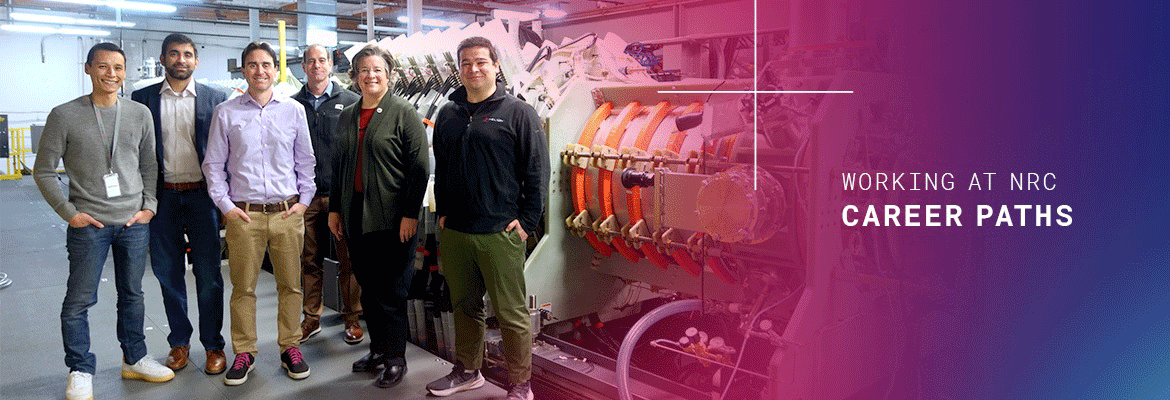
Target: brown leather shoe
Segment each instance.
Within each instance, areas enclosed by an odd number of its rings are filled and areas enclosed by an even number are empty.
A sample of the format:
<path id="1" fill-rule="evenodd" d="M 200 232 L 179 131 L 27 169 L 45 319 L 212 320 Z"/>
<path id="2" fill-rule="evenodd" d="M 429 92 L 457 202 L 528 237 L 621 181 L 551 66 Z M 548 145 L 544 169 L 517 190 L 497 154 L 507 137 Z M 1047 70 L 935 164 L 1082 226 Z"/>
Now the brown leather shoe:
<path id="1" fill-rule="evenodd" d="M 352 322 L 347 322 L 345 332 L 344 338 L 345 342 L 351 345 L 355 345 L 359 343 L 363 340 L 364 333 L 360 325 L 361 324 L 356 321 Z"/>
<path id="2" fill-rule="evenodd" d="M 224 372 L 226 368 L 226 357 L 223 350 L 210 350 L 206 352 L 206 364 L 205 373 L 209 375 L 215 375 Z"/>
<path id="3" fill-rule="evenodd" d="M 301 324 L 302 335 L 300 341 L 303 342 L 321 332 L 320 322 L 316 321 L 306 320 Z"/>
<path id="4" fill-rule="evenodd" d="M 181 370 L 188 364 L 189 346 L 175 346 L 177 347 L 172 347 L 166 361 L 165 365 L 169 368 L 175 371 Z"/>

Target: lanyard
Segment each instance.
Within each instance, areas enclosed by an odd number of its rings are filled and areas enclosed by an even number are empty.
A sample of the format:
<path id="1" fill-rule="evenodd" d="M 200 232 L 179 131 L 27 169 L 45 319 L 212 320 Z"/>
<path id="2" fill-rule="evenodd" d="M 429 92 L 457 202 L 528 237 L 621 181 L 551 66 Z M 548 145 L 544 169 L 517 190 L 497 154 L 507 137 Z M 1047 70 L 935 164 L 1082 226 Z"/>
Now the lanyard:
<path id="1" fill-rule="evenodd" d="M 109 173 L 113 173 L 112 168 L 112 160 L 114 156 L 116 147 L 116 135 L 120 128 L 120 123 L 121 107 L 120 100 L 116 98 L 115 101 L 115 110 L 114 131 L 111 135 L 111 148 L 109 157 L 107 160 L 107 164 Z M 103 140 L 104 141 L 106 137 L 106 133 L 100 111 L 94 102 L 91 95 L 90 99 L 93 106 L 98 124 L 97 124 Z"/>

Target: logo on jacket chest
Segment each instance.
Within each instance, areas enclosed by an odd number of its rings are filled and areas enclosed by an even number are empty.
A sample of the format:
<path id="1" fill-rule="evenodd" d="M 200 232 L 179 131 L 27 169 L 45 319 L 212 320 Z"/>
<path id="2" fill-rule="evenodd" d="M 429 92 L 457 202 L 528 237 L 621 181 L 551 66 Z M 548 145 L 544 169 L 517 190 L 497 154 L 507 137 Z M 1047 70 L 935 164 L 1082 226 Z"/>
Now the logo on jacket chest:
<path id="1" fill-rule="evenodd" d="M 483 120 L 485 122 L 491 122 L 502 123 L 506 122 L 503 119 L 494 117 L 484 117 Z"/>

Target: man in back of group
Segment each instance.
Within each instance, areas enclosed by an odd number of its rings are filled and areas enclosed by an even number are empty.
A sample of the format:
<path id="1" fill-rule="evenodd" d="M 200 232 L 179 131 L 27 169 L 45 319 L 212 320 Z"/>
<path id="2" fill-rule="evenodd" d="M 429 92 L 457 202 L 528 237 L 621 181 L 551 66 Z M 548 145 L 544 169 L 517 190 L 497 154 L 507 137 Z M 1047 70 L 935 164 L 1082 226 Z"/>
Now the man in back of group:
<path id="1" fill-rule="evenodd" d="M 256 326 L 256 285 L 265 250 L 270 254 L 278 294 L 277 341 L 281 351 L 281 365 L 294 380 L 309 377 L 310 369 L 298 347 L 301 335 L 298 329 L 302 305 L 300 257 L 303 249 L 304 222 L 303 214 L 316 191 L 314 180 L 314 153 L 308 131 L 304 108 L 291 99 L 276 97 L 273 88 L 277 76 L 275 50 L 265 42 L 252 42 L 242 51 L 243 73 L 248 84 L 248 92 L 216 107 L 209 133 L 206 155 L 202 166 L 211 199 L 224 214 L 232 288 L 230 304 L 232 347 L 236 356 L 224 379 L 225 385 L 239 385 L 246 381 L 258 354 Z"/>
<path id="2" fill-rule="evenodd" d="M 304 51 L 302 64 L 306 77 L 305 85 L 292 97 L 304 106 L 316 159 L 315 180 L 317 191 L 304 214 L 305 225 L 304 248 L 302 257 L 304 302 L 303 307 L 304 320 L 301 324 L 301 342 L 321 332 L 320 321 L 323 309 L 323 260 L 329 249 L 329 239 L 334 241 L 338 264 L 338 287 L 342 301 L 340 312 L 345 322 L 344 339 L 346 343 L 357 344 L 362 341 L 364 334 L 358 319 L 361 313 L 360 288 L 353 274 L 346 238 L 331 235 L 327 224 L 335 146 L 340 115 L 343 108 L 359 100 L 361 96 L 330 80 L 333 67 L 332 57 L 325 47 L 316 44 L 310 46 Z"/>
<path id="3" fill-rule="evenodd" d="M 164 38 L 160 56 L 166 72 L 164 81 L 135 91 L 132 98 L 148 107 L 152 112 L 159 169 L 158 214 L 151 222 L 150 249 L 153 272 L 159 282 L 170 332 L 167 337 L 171 349 L 165 365 L 177 372 L 188 364 L 191 337 L 194 330 L 188 314 L 185 256 L 190 256 L 195 283 L 198 310 L 199 338 L 206 355 L 205 373 L 218 374 L 226 370 L 225 341 L 221 332 L 223 323 L 223 283 L 220 260 L 219 213 L 209 196 L 201 167 L 207 143 L 209 125 L 214 107 L 225 100 L 225 93 L 194 81 L 193 72 L 199 64 L 198 50 L 192 40 L 185 35 L 174 33 Z"/>
<path id="4" fill-rule="evenodd" d="M 65 296 L 60 314 L 66 364 L 69 368 L 66 399 L 89 399 L 93 397 L 92 378 L 97 366 L 96 357 L 90 350 L 88 311 L 98 300 L 98 288 L 105 262 L 112 248 L 114 256 L 114 282 L 117 293 L 117 336 L 123 355 L 122 378 L 162 382 L 173 379 L 174 373 L 147 355 L 144 331 L 144 300 L 141 286 L 149 237 L 149 223 L 156 210 L 155 188 L 157 176 L 154 135 L 150 112 L 146 107 L 117 95 L 125 77 L 125 53 L 114 43 L 98 43 L 89 50 L 84 68 L 93 86 L 92 93 L 55 107 L 49 114 L 38 148 L 34 174 L 37 185 L 48 204 L 67 223 L 66 238 L 69 265 Z M 61 191 L 56 168 L 62 159 L 69 181 L 68 197 Z"/>

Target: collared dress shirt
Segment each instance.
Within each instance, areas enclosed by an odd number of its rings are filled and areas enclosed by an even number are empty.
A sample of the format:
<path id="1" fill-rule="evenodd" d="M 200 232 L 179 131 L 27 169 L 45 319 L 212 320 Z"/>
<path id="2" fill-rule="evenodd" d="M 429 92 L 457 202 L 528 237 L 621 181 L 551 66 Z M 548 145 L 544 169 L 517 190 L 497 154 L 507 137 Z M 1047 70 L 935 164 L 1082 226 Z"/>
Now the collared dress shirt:
<path id="1" fill-rule="evenodd" d="M 195 101 L 197 95 L 194 82 L 189 82 L 181 92 L 177 93 L 164 81 L 160 89 L 160 125 L 163 141 L 163 177 L 165 182 L 172 183 L 188 183 L 202 181 L 203 175 L 194 144 Z"/>
<path id="2" fill-rule="evenodd" d="M 226 101 L 216 107 L 209 131 L 208 143 L 202 168 L 208 184 L 209 195 L 219 209 L 225 214 L 235 207 L 234 202 L 261 204 L 276 203 L 298 194 L 299 202 L 308 206 L 317 190 L 314 181 L 315 159 L 307 125 L 304 107 L 291 98 L 274 97 L 263 107 L 246 92 L 237 98 Z"/>

